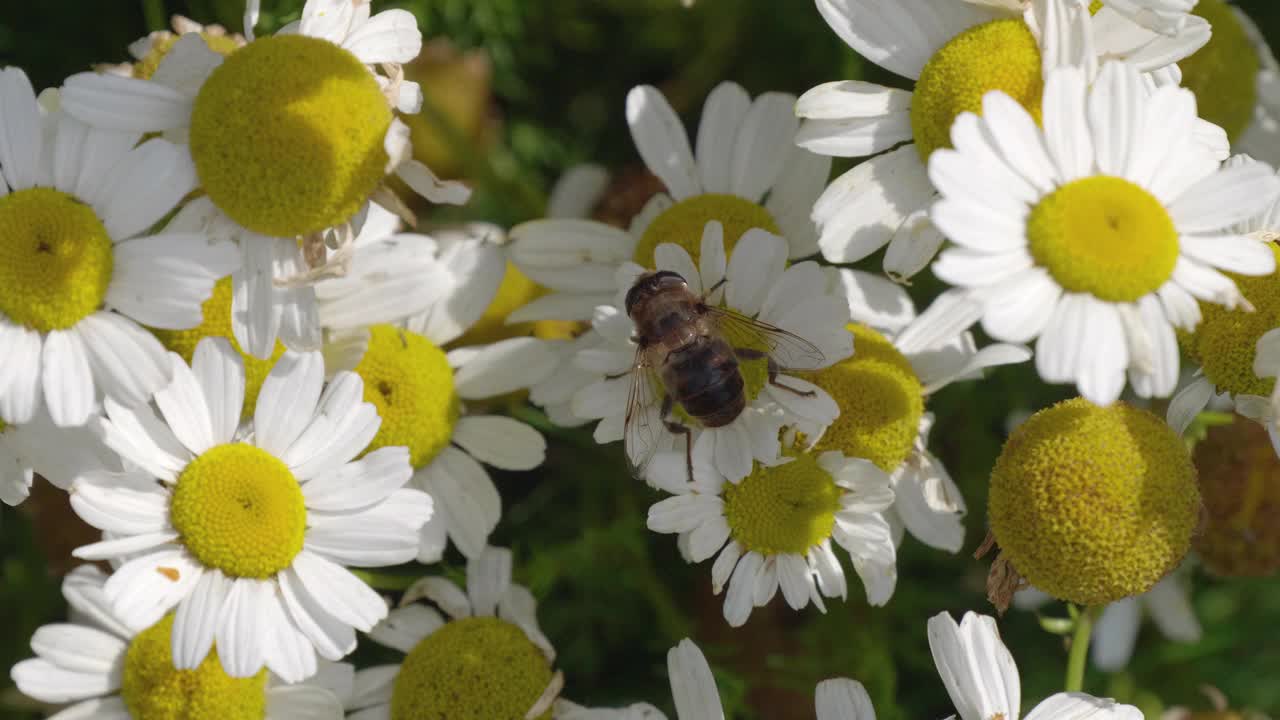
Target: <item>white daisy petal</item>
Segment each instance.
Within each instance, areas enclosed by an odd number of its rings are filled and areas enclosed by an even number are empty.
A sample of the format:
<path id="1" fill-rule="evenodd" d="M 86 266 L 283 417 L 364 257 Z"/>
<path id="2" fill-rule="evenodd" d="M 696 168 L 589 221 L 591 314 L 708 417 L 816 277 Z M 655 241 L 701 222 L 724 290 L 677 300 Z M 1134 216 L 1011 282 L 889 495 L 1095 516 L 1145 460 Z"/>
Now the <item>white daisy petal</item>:
<path id="1" fill-rule="evenodd" d="M 833 31 L 859 54 L 886 69 L 909 79 L 916 79 L 931 56 L 959 31 L 999 16 L 994 12 L 977 4 L 959 3 L 943 5 L 925 0 L 903 0 L 892 5 L 884 5 L 871 0 L 818 0 L 818 9 Z"/>
<path id="2" fill-rule="evenodd" d="M 241 255 L 232 243 L 212 240 L 198 233 L 166 233 L 132 239 L 118 244 L 115 251 L 114 269 L 105 299 L 106 305 L 152 328 L 176 330 L 188 329 L 200 325 L 202 318 L 202 305 L 211 295 L 216 281 L 238 269 Z"/>
<path id="3" fill-rule="evenodd" d="M 340 660 L 356 647 L 355 633 L 351 625 L 338 620 L 326 611 L 319 600 L 308 592 L 292 569 L 287 569 L 277 576 L 285 608 L 292 621 L 314 646 L 316 653 L 329 660 Z"/>
<path id="4" fill-rule="evenodd" d="M 468 416 L 460 419 L 455 427 L 452 440 L 473 456 L 485 463 L 505 470 L 530 470 L 542 464 L 546 453 L 546 442 L 540 433 L 524 423 L 510 418 L 495 416 Z"/>
<path id="5" fill-rule="evenodd" d="M 679 201 L 702 191 L 697 176 L 698 172 L 683 124 L 660 91 L 651 86 L 644 85 L 633 88 L 628 94 L 626 102 L 626 114 L 636 148 L 648 168 L 661 179 L 672 196 Z"/>
<path id="6" fill-rule="evenodd" d="M 1019 717 L 1021 691 L 1017 668 L 1010 653 L 1000 640 L 993 618 L 966 612 L 960 626 L 944 611 L 927 622 L 929 644 L 939 674 L 962 720 L 977 720 L 1000 715 L 1010 718 Z"/>
<path id="7" fill-rule="evenodd" d="M 22 693 L 48 703 L 66 703 L 108 694 L 118 689 L 120 681 L 108 673 L 75 671 L 64 669 L 44 659 L 28 659 L 18 663 L 11 669 L 11 677 Z"/>
<path id="8" fill-rule="evenodd" d="M 191 368 L 175 353 L 170 353 L 171 369 L 173 379 L 169 385 L 155 394 L 155 402 L 175 436 L 193 455 L 199 455 L 209 449 L 216 443 L 212 426 L 211 415 L 200 384 Z"/>
<path id="9" fill-rule="evenodd" d="M 815 693 L 816 720 L 875 720 L 876 715 L 868 693 L 862 685 L 856 681 L 844 678 L 823 680 L 816 686 Z"/>
<path id="10" fill-rule="evenodd" d="M 290 570 L 300 581 L 304 589 L 321 603 L 326 612 L 338 620 L 362 631 L 366 632 L 385 616 L 387 611 L 386 605 L 378 594 L 344 568 L 319 556 L 304 550 L 295 557 Z"/>
<path id="11" fill-rule="evenodd" d="M 42 384 L 41 359 L 43 347 L 41 335 L 36 330 L 10 324 L 6 319 L 0 316 L 0 339 L 7 351 L 0 357 L 0 419 L 13 424 L 29 423 L 35 416 L 42 403 Z"/>
<path id="12" fill-rule="evenodd" d="M 1253 164 L 1224 169 L 1201 180 L 1183 192 L 1168 209 L 1180 233 L 1210 233 L 1251 218 L 1266 210 L 1280 195 L 1280 177 L 1265 165 Z"/>
<path id="13" fill-rule="evenodd" d="M 833 181 L 813 206 L 812 217 L 820 229 L 819 244 L 824 258 L 833 263 L 856 262 L 884 246 L 912 212 L 925 206 L 934 193 L 927 170 L 921 162 L 916 148 L 910 145 L 895 149 L 859 164 Z"/>
<path id="14" fill-rule="evenodd" d="M 95 381 L 106 396 L 127 405 L 137 405 L 148 401 L 152 394 L 166 385 L 171 378 L 167 352 L 155 337 L 127 318 L 112 312 L 97 312 L 80 321 L 75 328 L 85 342 Z"/>
<path id="15" fill-rule="evenodd" d="M 91 482 L 80 482 L 75 485 L 75 490 L 70 497 L 71 505 L 82 519 L 99 529 L 111 533 L 133 535 L 151 533 L 161 533 L 167 531 L 168 495 L 156 489 L 141 490 L 128 487 L 113 487 Z"/>
<path id="16" fill-rule="evenodd" d="M 724 714 L 714 678 L 702 652 L 691 640 L 685 639 L 668 652 L 667 663 L 674 704 L 679 717 L 690 719 L 722 720 Z"/>
<path id="17" fill-rule="evenodd" d="M 1188 589 L 1181 584 L 1177 575 L 1167 576 L 1140 598 L 1149 612 L 1152 619 L 1166 637 L 1177 642 L 1186 643 L 1194 643 L 1200 640 L 1202 633 L 1202 628 L 1195 614 Z"/>
<path id="18" fill-rule="evenodd" d="M 477 399 L 502 395 L 535 384 L 549 375 L 559 364 L 559 358 L 551 346 L 536 338 L 522 337 L 507 339 L 483 348 L 455 373 L 455 389 L 463 399 Z"/>
<path id="19" fill-rule="evenodd" d="M 111 238 L 117 242 L 134 236 L 157 222 L 198 184 L 189 152 L 159 138 L 147 141 L 127 154 L 111 168 L 112 182 L 103 186 L 101 196 L 88 199 L 102 220 Z"/>
<path id="20" fill-rule="evenodd" d="M 751 98 L 741 86 L 731 82 L 722 82 L 709 93 L 703 107 L 696 144 L 698 172 L 703 193 L 727 193 L 731 191 L 732 166 L 734 162 L 734 144 L 740 127 L 751 105 Z"/>
<path id="21" fill-rule="evenodd" d="M 172 654 L 174 666 L 179 669 L 195 669 L 203 662 L 212 647 L 222 616 L 223 607 L 231 591 L 233 581 L 216 569 L 204 573 L 188 597 L 178 606 L 172 630 Z"/>
<path id="22" fill-rule="evenodd" d="M 227 443 L 232 440 L 241 420 L 245 384 L 243 360 L 225 338 L 207 338 L 200 341 L 194 352 L 191 368 L 199 384 L 201 393 L 208 408 L 213 445 Z"/>
<path id="23" fill-rule="evenodd" d="M 1098 698 L 1082 693 L 1056 693 L 1040 703 L 1026 716 L 1025 720 L 1140 720 L 1145 716 L 1134 706 L 1119 704 L 1109 698 Z"/>
<path id="24" fill-rule="evenodd" d="M 426 471 L 427 489 L 437 502 L 436 511 L 446 519 L 449 535 L 464 556 L 473 557 L 482 551 L 501 514 L 501 498 L 484 468 L 467 454 L 454 448 L 445 448 Z"/>
<path id="25" fill-rule="evenodd" d="M 408 482 L 412 475 L 407 447 L 398 446 L 379 448 L 358 460 L 327 469 L 301 486 L 308 510 L 322 512 L 351 512 L 367 508 L 381 502 Z"/>
<path id="26" fill-rule="evenodd" d="M 163 615 L 190 593 L 203 573 L 203 569 L 184 549 L 161 549 L 130 560 L 116 570 L 107 581 L 104 587 L 105 593 L 112 603 L 115 614 L 126 625 L 132 627 L 147 627 L 160 620 Z"/>
<path id="27" fill-rule="evenodd" d="M 764 93 L 755 99 L 743 119 L 735 140 L 731 161 L 730 191 L 753 202 L 758 202 L 777 179 L 791 150 L 790 142 L 795 135 L 797 119 L 793 111 L 795 96 L 778 93 Z"/>
<path id="28" fill-rule="evenodd" d="M 189 127 L 193 98 L 164 85 L 143 80 L 90 72 L 70 76 L 64 82 L 60 96 L 62 109 L 87 124 L 113 130 L 133 132 L 154 132 Z"/>
<path id="29" fill-rule="evenodd" d="M 51 624 L 39 627 L 31 638 L 31 648 L 40 658 L 53 663 L 59 668 L 74 672 L 99 673 L 111 676 L 114 666 L 127 649 L 127 643 L 122 639 L 98 629 L 75 624 Z"/>
<path id="30" fill-rule="evenodd" d="M 754 595 L 756 579 L 764 564 L 764 558 L 756 552 L 747 552 L 733 569 L 724 605 L 724 616 L 730 627 L 741 627 L 747 621 L 754 603 Z"/>
<path id="31" fill-rule="evenodd" d="M 313 417 L 324 381 L 324 362 L 320 352 L 305 353 L 287 352 L 279 358 L 262 385 L 254 415 L 255 445 L 277 456 L 283 455 L 302 432 Z"/>
<path id="32" fill-rule="evenodd" d="M 215 635 L 220 660 L 227 674 L 232 677 L 250 677 L 261 669 L 264 662 L 263 637 L 266 633 L 264 604 L 270 602 L 271 582 L 244 578 L 235 578 L 223 604 L 221 617 Z"/>
<path id="33" fill-rule="evenodd" d="M 95 406 L 95 388 L 90 368 L 87 348 L 81 335 L 73 330 L 57 330 L 47 333 L 41 355 L 41 368 L 43 392 L 46 405 L 54 424 L 65 427 L 83 425 L 88 419 Z"/>
<path id="34" fill-rule="evenodd" d="M 422 47 L 422 35 L 415 17 L 406 10 L 393 9 L 380 12 L 355 28 L 342 40 L 341 45 L 367 65 L 386 63 L 408 63 L 418 56 Z"/>
<path id="35" fill-rule="evenodd" d="M 16 190 L 29 188 L 38 183 L 42 148 L 41 133 L 41 118 L 34 90 L 25 72 L 19 68 L 8 67 L 0 70 L 0 115 L 5 119 L 0 128 L 0 170 L 9 187 Z"/>

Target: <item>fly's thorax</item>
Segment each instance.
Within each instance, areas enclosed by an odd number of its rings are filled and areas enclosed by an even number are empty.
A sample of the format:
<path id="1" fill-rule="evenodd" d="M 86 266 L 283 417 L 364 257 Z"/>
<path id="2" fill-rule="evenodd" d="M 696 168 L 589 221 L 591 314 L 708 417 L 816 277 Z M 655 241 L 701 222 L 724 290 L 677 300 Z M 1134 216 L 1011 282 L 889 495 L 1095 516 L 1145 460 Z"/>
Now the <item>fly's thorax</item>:
<path id="1" fill-rule="evenodd" d="M 685 286 L 672 286 L 638 296 L 633 300 L 629 294 L 628 311 L 635 325 L 636 333 L 644 346 L 662 345 L 669 352 L 680 348 L 692 340 L 695 335 L 705 332 L 702 316 L 700 299 Z"/>

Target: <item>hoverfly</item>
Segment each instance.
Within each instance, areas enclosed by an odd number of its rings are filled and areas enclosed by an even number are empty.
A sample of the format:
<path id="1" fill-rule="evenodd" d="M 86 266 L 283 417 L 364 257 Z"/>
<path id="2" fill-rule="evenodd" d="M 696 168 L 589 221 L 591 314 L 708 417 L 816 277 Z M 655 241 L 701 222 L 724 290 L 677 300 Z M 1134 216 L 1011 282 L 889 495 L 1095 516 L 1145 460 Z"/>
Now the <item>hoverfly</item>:
<path id="1" fill-rule="evenodd" d="M 692 430 L 672 414 L 677 404 L 706 428 L 726 426 L 741 414 L 748 402 L 739 361 L 767 360 L 768 383 L 805 397 L 815 393 L 781 383 L 777 375 L 784 370 L 820 368 L 824 355 L 814 344 L 780 328 L 708 302 L 709 298 L 726 283 L 723 279 L 700 296 L 690 290 L 684 278 L 676 272 L 663 270 L 641 275 L 626 293 L 624 307 L 635 326 L 636 356 L 632 367 L 624 433 L 626 451 L 633 475 L 643 479 L 644 470 L 659 445 L 656 426 L 661 424 L 669 434 L 685 438 L 685 457 L 689 480 L 693 479 Z"/>

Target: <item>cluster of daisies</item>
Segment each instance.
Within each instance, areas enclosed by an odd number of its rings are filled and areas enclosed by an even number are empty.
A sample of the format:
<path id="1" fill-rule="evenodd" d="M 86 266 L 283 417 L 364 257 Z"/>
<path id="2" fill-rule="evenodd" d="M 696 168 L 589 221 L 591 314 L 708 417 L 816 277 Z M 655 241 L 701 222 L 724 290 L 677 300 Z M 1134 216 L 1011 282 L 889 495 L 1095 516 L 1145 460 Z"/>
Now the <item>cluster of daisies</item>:
<path id="1" fill-rule="evenodd" d="M 503 503 L 487 469 L 530 471 L 544 462 L 545 438 L 504 409 L 530 402 L 560 427 L 590 426 L 598 443 L 626 442 L 632 466 L 660 497 L 647 512 L 649 530 L 674 535 L 688 563 L 708 561 L 727 624 L 739 627 L 778 594 L 795 611 L 848 597 L 850 568 L 873 606 L 892 601 L 905 536 L 951 554 L 966 546 L 966 500 L 930 446 L 932 395 L 996 366 L 1031 362 L 1043 382 L 1075 385 L 1081 398 L 1039 413 L 1017 429 L 991 477 L 992 600 L 1034 606 L 1037 594 L 1110 609 L 1106 663 L 1124 664 L 1144 601 L 1178 640 L 1199 634 L 1179 581 L 1200 501 L 1181 434 L 1206 407 L 1227 407 L 1266 426 L 1280 451 L 1280 284 L 1280 174 L 1280 71 L 1246 16 L 1226 10 L 1259 66 L 1239 128 L 1210 122 L 1180 70 L 1220 28 L 1191 11 L 1195 0 L 817 0 L 815 16 L 862 56 L 910 82 L 911 90 L 837 79 L 796 97 L 721 84 L 708 93 L 693 137 L 657 88 L 635 87 L 623 107 L 638 156 L 663 186 L 631 218 L 592 219 L 611 182 L 603 167 L 577 166 L 556 184 L 544 217 L 507 229 L 479 223 L 414 232 L 420 204 L 466 204 L 470 190 L 416 160 L 407 122 L 424 98 L 403 68 L 423 47 L 415 17 L 401 9 L 373 13 L 368 0 L 308 0 L 298 21 L 257 37 L 258 1 L 248 0 L 242 35 L 183 20 L 130 46 L 135 62 L 84 72 L 38 94 L 20 68 L 0 69 L 0 500 L 22 503 L 37 475 L 67 492 L 72 509 L 103 537 L 73 553 L 86 562 L 63 581 L 72 622 L 41 627 L 12 676 L 20 691 L 71 718 L 656 718 L 652 704 L 605 710 L 576 706 L 529 590 L 512 582 L 512 553 L 490 545 Z M 744 407 L 725 422 L 706 423 L 665 396 L 660 368 L 637 364 L 639 338 L 626 293 L 652 271 L 676 272 L 702 304 L 803 342 L 803 353 L 738 346 Z M 927 638 L 944 685 L 964 720 L 1019 717 L 1018 673 L 989 616 L 930 618 Z M 681 720 L 718 720 L 724 713 L 705 657 L 686 639 L 668 655 L 673 701 Z M 365 583 L 371 568 L 438 562 L 451 549 L 467 561 L 464 587 L 430 572 L 392 602 Z M 1141 717 L 1135 708 L 1072 691 L 1047 698 L 1028 718 Z M 875 717 L 865 689 L 842 678 L 816 687 L 816 712 L 824 720 Z M 1118 519 L 1094 518 L 1098 508 L 1047 508 L 1038 486 L 1073 495 L 1094 481 Z M 342 660 L 366 640 L 404 653 L 398 664 L 357 669 Z M 904 286 L 927 270 L 948 288 L 919 310 Z M 1167 421 L 1134 405 L 1169 397 Z M 832 157 L 860 159 L 832 181 Z"/>

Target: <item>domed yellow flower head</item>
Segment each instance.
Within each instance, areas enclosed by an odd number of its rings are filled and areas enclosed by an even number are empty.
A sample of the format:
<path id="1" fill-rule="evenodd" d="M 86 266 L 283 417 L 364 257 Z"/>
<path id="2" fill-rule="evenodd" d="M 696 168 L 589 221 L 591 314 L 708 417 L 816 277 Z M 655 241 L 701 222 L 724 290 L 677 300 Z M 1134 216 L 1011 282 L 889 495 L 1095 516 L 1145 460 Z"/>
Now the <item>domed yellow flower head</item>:
<path id="1" fill-rule="evenodd" d="M 1194 469 L 1183 441 L 1160 417 L 1122 403 L 1100 408 L 1078 397 L 1037 413 L 1010 436 L 992 472 L 988 509 L 991 530 L 1005 560 L 1032 585 L 1055 597 L 1084 605 L 1100 605 L 1145 592 L 1180 563 L 1188 550 L 1202 507 Z"/>
<path id="2" fill-rule="evenodd" d="M 549 660 L 518 626 L 497 617 L 465 617 L 448 623 L 421 641 L 408 655 L 402 664 L 393 689 L 390 713 L 392 720 L 493 720 L 497 718 L 523 718 L 539 699 L 551 680 L 553 673 Z M 537 720 L 552 717 L 550 709 Z"/>
<path id="3" fill-rule="evenodd" d="M 1208 43 L 1194 54 L 1178 63 L 1183 75 L 1182 85 L 1195 92 L 1200 116 L 1226 130 L 1233 143 L 1251 122 L 1257 98 L 1257 78 L 1260 68 L 1259 56 L 1231 6 L 1223 0 L 1199 0 L 1193 12 L 1209 21 L 1212 27 L 1212 36 Z"/>
<path id="4" fill-rule="evenodd" d="M 759 228 L 774 234 L 781 234 L 776 221 L 764 207 L 736 195 L 709 193 L 694 196 L 678 202 L 659 215 L 649 224 L 636 246 L 633 260 L 644 267 L 654 267 L 654 252 L 658 245 L 668 243 L 679 245 L 689 253 L 696 265 L 700 261 L 701 239 L 706 224 L 712 220 L 722 223 L 725 252 L 730 254 L 740 237 L 752 228 Z"/>
<path id="5" fill-rule="evenodd" d="M 1194 546 L 1204 565 L 1209 571 L 1222 576 L 1268 576 L 1280 569 L 1280 473 L 1280 463 L 1265 430 L 1254 422 L 1239 417 L 1233 424 L 1211 428 L 1205 440 L 1197 444 L 1194 455 L 1206 512 L 1205 526 L 1195 539 Z"/>
<path id="6" fill-rule="evenodd" d="M 1254 309 L 1250 312 L 1244 309 L 1230 310 L 1217 304 L 1201 303 L 1202 320 L 1192 333 L 1182 333 L 1180 337 L 1183 348 L 1191 358 L 1200 363 L 1205 375 L 1221 393 L 1270 396 L 1275 383 L 1274 379 L 1257 377 L 1253 367 L 1258 340 L 1268 331 L 1280 325 L 1280 271 L 1267 276 L 1251 277 L 1227 273 Z M 1280 260 L 1280 248 L 1272 243 L 1272 250 Z"/>

